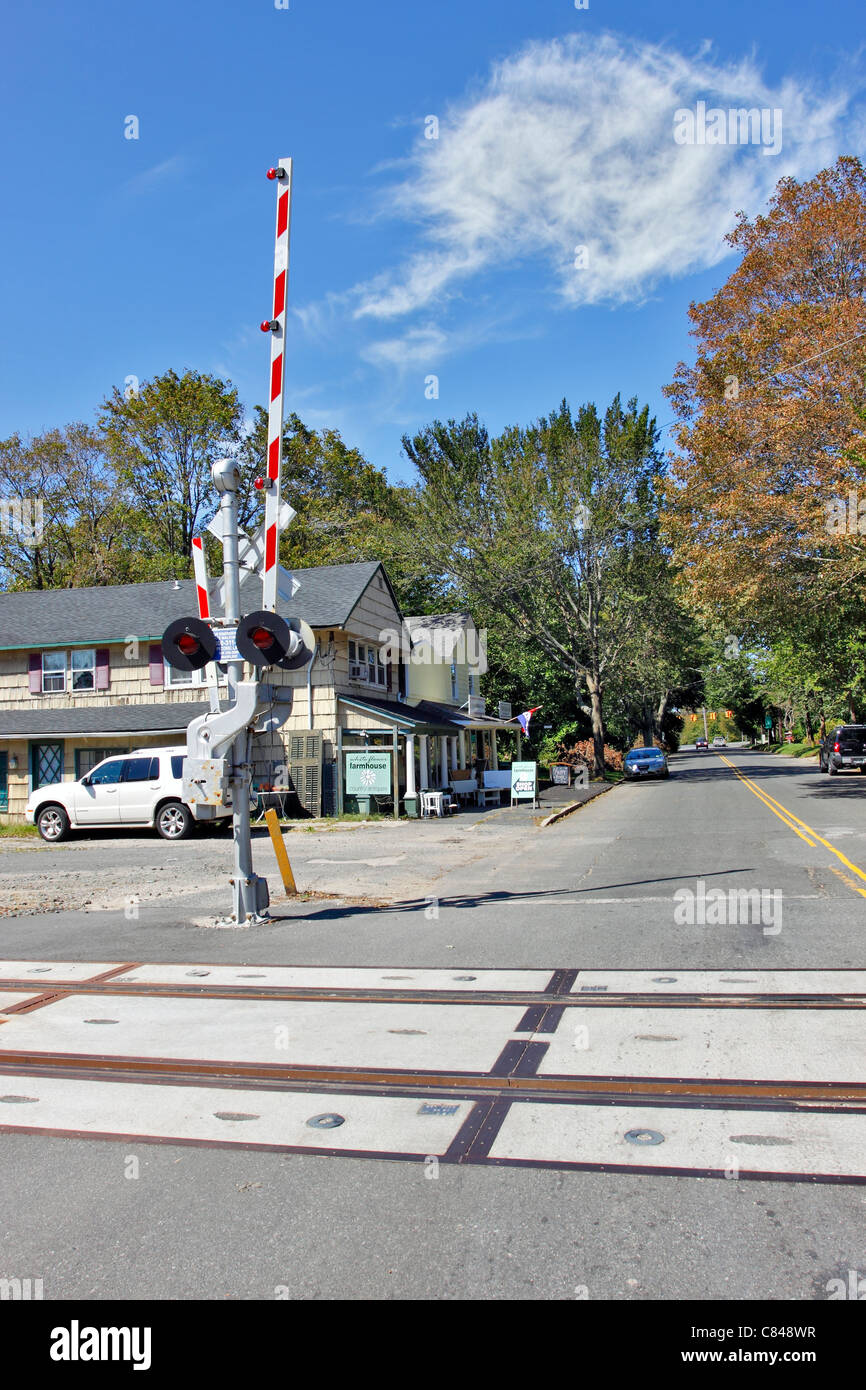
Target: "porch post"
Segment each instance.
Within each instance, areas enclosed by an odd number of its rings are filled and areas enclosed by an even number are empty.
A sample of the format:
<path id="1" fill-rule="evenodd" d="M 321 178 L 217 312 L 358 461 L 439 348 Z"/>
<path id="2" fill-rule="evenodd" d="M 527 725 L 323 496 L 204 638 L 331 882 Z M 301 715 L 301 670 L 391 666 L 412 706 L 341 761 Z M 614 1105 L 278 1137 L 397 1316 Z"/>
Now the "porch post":
<path id="1" fill-rule="evenodd" d="M 448 785 L 449 779 L 448 754 L 448 736 L 440 736 L 440 785 L 443 789 Z"/>
<path id="2" fill-rule="evenodd" d="M 428 742 L 428 735 L 419 735 L 420 784 L 422 790 L 429 786 Z"/>
<path id="3" fill-rule="evenodd" d="M 498 770 L 497 732 L 495 728 L 491 732 L 491 770 Z"/>
<path id="4" fill-rule="evenodd" d="M 414 735 L 406 733 L 405 739 L 406 783 L 406 790 L 405 794 L 407 798 L 416 796 L 415 767 L 415 744 Z"/>
<path id="5" fill-rule="evenodd" d="M 460 770 L 465 770 L 466 766 L 466 754 L 465 731 L 461 730 L 458 736 L 458 762 Z"/>

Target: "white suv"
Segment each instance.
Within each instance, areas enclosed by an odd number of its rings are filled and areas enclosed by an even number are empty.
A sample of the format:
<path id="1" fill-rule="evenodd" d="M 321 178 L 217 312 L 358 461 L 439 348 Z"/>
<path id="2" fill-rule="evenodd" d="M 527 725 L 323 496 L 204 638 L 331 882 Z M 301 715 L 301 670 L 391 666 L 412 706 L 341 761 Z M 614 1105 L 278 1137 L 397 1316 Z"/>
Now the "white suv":
<path id="1" fill-rule="evenodd" d="M 26 816 L 34 821 L 43 839 L 53 843 L 65 838 L 70 830 L 101 826 L 153 826 L 166 840 L 178 840 L 190 834 L 194 821 L 188 805 L 183 801 L 182 768 L 186 746 L 132 750 L 129 754 L 106 759 L 77 781 L 56 783 L 41 787 L 31 793 L 25 811 Z M 228 811 L 220 814 L 221 819 L 232 814 Z"/>

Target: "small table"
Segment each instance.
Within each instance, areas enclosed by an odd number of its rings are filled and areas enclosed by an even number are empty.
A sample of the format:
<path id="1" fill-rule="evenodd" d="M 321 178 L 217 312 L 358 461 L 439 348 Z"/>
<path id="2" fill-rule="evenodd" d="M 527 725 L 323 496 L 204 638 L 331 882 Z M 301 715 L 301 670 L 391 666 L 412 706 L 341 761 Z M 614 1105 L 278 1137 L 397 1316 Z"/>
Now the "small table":
<path id="1" fill-rule="evenodd" d="M 286 819 L 286 799 L 293 789 L 288 787 L 268 787 L 259 789 L 256 794 L 258 805 L 255 820 L 257 824 L 265 819 L 265 814 L 268 808 L 268 798 L 272 799 L 271 808 L 277 810 L 280 819 Z"/>

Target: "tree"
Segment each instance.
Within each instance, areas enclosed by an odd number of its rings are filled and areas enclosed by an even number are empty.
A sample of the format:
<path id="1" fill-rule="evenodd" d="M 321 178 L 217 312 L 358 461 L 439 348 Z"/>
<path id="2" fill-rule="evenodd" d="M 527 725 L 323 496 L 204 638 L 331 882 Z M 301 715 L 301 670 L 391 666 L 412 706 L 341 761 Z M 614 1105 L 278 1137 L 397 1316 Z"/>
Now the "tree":
<path id="1" fill-rule="evenodd" d="M 384 471 L 367 461 L 360 451 L 347 445 L 337 430 L 311 431 L 295 413 L 284 424 L 282 494 L 298 514 L 281 539 L 281 561 L 288 569 L 371 560 L 382 561 L 405 613 L 432 611 L 441 592 L 421 560 L 413 536 L 414 496 L 410 489 L 391 486 Z M 264 470 L 267 446 L 267 413 L 260 405 L 254 411 L 253 426 L 242 443 L 240 453 L 244 482 L 241 504 L 241 524 L 255 530 L 263 517 L 263 501 L 252 482 Z"/>
<path id="2" fill-rule="evenodd" d="M 492 442 L 476 415 L 459 422 L 437 422 L 402 444 L 421 477 L 417 494 L 417 543 L 440 580 L 488 610 L 496 608 L 528 649 L 535 643 L 570 677 L 579 707 L 587 709 L 592 721 L 595 775 L 604 773 L 604 693 L 641 624 L 641 607 L 647 596 L 648 556 L 655 552 L 653 481 L 658 468 L 655 422 L 632 399 L 624 410 L 618 395 L 600 420 L 594 405 L 584 405 L 574 417 L 567 403 L 529 428 L 513 427 Z"/>
<path id="3" fill-rule="evenodd" d="M 0 539 L 0 568 L 7 586 L 30 589 L 125 582 L 137 575 L 136 542 L 129 509 L 113 469 L 106 459 L 98 432 L 84 423 L 74 423 L 24 442 L 18 435 L 0 443 L 0 492 L 4 500 Z"/>
<path id="4" fill-rule="evenodd" d="M 739 265 L 712 299 L 689 308 L 698 353 L 693 367 L 680 363 L 668 391 L 679 420 L 679 456 L 673 461 L 666 494 L 667 530 L 688 583 L 705 609 L 723 613 L 734 623 L 759 614 L 782 625 L 797 608 L 845 592 L 855 580 L 862 594 L 866 566 L 861 536 L 829 525 L 828 505 L 848 503 L 850 493 L 866 502 L 864 367 L 866 360 L 866 172 L 858 159 L 846 157 L 803 184 L 790 177 L 779 182 L 767 214 L 750 222 L 742 212 L 727 242 L 742 255 Z"/>
<path id="5" fill-rule="evenodd" d="M 103 404 L 100 424 L 107 453 L 141 520 L 143 536 L 177 573 L 189 574 L 192 537 L 215 511 L 211 469 L 216 461 L 233 453 L 239 445 L 242 410 L 235 387 L 219 378 L 189 370 L 182 376 L 172 370 L 143 384 L 139 393 L 127 397 L 116 387 Z"/>

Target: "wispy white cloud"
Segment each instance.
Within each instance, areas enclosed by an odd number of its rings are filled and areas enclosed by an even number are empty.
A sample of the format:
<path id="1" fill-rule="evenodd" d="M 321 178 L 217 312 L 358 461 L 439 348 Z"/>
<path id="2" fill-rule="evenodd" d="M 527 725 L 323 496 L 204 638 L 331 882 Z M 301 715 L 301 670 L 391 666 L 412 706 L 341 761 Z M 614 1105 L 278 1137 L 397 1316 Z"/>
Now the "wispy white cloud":
<path id="1" fill-rule="evenodd" d="M 186 157 L 180 155 L 175 155 L 160 163 L 140 172 L 124 182 L 122 186 L 124 192 L 136 194 L 146 193 L 158 187 L 185 172 L 187 165 Z"/>
<path id="2" fill-rule="evenodd" d="M 303 310 L 311 327 L 323 314 L 350 312 L 356 320 L 391 321 L 440 305 L 480 273 L 530 261 L 545 265 L 551 286 L 565 304 L 640 301 L 659 281 L 712 266 L 726 254 L 723 239 L 738 209 L 758 212 L 782 175 L 807 176 L 836 157 L 847 130 L 854 131 L 849 90 L 819 91 L 793 78 L 767 85 L 754 59 L 716 62 L 706 47 L 691 57 L 661 46 L 606 35 L 531 43 L 493 68 L 485 85 L 442 114 L 439 140 L 419 139 L 399 177 L 386 191 L 380 215 L 397 215 L 419 228 L 420 246 L 402 263 L 334 298 L 326 309 Z M 675 111 L 695 107 L 698 100 L 717 108 L 768 108 L 782 112 L 781 152 L 770 157 L 760 145 L 678 145 L 674 139 Z M 388 363 L 396 351 L 388 341 L 365 349 L 366 360 Z M 435 340 L 436 329 L 418 328 L 416 345 Z"/>

